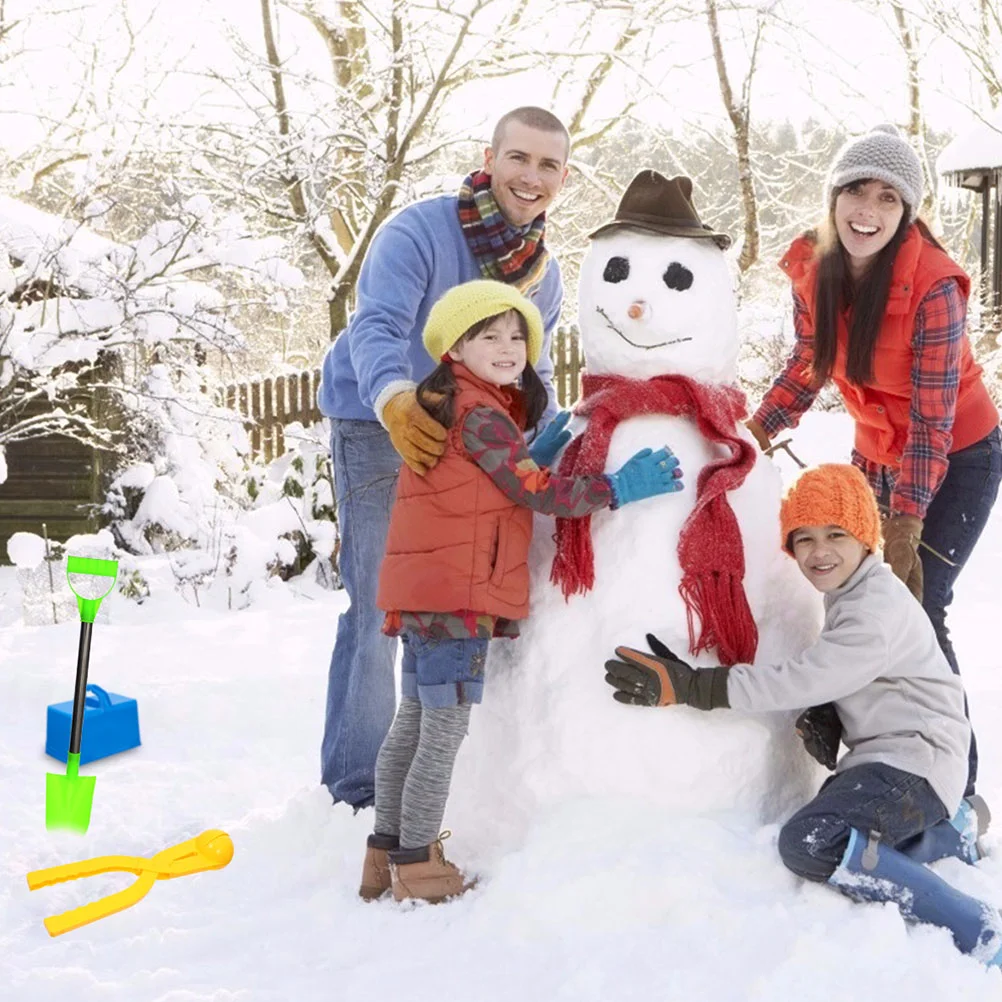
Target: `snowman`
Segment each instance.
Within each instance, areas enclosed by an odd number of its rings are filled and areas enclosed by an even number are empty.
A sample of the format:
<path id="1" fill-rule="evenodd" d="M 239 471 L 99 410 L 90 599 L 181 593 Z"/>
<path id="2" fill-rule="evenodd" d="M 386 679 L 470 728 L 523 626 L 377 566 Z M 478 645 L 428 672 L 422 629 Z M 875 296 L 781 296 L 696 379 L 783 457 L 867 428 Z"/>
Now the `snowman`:
<path id="1" fill-rule="evenodd" d="M 680 460 L 685 489 L 580 520 L 536 520 L 532 556 L 532 609 L 519 641 L 491 644 L 487 691 L 457 774 L 457 799 L 506 798 L 506 820 L 530 819 L 540 807 L 579 797 L 645 797 L 691 815 L 737 810 L 760 821 L 776 820 L 809 797 L 818 783 L 817 771 L 796 738 L 791 714 L 746 715 L 729 710 L 704 713 L 685 707 L 658 710 L 617 704 L 604 680 L 604 662 L 619 643 L 643 648 L 650 632 L 694 666 L 777 661 L 799 653 L 817 637 L 822 616 L 820 599 L 779 546 L 780 476 L 772 461 L 760 454 L 741 422 L 746 402 L 736 385 L 738 344 L 736 306 L 725 251 L 730 239 L 702 224 L 691 202 L 691 180 L 644 170 L 628 186 L 613 220 L 594 231 L 579 279 L 579 325 L 587 365 L 570 442 L 557 465 L 561 473 L 613 472 L 640 449 L 668 446 Z"/>

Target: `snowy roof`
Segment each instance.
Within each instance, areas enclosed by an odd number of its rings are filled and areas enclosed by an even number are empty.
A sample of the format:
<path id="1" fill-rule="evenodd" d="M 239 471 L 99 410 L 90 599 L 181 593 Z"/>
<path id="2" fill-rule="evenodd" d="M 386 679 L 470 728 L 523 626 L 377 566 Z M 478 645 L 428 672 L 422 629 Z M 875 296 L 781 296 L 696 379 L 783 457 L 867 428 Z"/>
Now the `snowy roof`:
<path id="1" fill-rule="evenodd" d="M 948 144 L 937 159 L 936 168 L 939 174 L 959 174 L 992 169 L 1002 167 L 1002 108 L 989 116 L 969 131 L 958 136 Z"/>

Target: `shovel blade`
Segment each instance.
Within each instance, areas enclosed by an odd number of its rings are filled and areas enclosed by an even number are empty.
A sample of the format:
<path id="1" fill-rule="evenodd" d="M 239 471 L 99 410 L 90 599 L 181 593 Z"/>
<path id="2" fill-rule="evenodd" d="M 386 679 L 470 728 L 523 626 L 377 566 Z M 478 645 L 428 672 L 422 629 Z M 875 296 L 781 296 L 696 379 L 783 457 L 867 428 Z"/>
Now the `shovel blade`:
<path id="1" fill-rule="evenodd" d="M 46 773 L 46 828 L 67 830 L 84 834 L 89 827 L 96 776 L 74 776 Z"/>

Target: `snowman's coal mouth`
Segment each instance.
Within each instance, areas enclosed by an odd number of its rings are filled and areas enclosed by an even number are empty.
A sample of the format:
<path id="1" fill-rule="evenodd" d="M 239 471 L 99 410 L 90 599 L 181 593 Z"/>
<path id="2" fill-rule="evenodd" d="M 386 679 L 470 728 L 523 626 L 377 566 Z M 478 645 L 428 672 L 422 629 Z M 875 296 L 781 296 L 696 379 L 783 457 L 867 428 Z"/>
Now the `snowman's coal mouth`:
<path id="1" fill-rule="evenodd" d="M 632 346 L 642 350 L 651 350 L 663 347 L 691 341 L 691 337 L 676 338 L 672 340 L 650 345 L 639 344 L 629 339 L 611 320 L 604 310 L 600 307 L 596 307 L 596 311 L 602 316 L 608 326 L 620 337 L 625 341 Z"/>

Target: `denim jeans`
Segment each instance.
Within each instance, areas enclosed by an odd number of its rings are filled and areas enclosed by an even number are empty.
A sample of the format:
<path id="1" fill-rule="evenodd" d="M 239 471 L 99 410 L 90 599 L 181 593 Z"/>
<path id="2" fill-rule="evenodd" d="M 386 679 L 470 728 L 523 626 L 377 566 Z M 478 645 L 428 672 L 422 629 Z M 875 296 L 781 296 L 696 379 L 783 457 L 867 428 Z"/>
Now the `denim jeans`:
<path id="1" fill-rule="evenodd" d="M 922 538 L 927 545 L 950 560 L 950 565 L 924 547 L 919 550 L 923 567 L 923 606 L 932 623 L 940 646 L 955 674 L 960 672 L 946 623 L 946 611 L 953 599 L 953 586 L 971 554 L 988 520 L 1002 481 L 1002 436 L 997 426 L 987 437 L 966 448 L 950 454 L 948 471 L 926 513 Z M 966 796 L 974 792 L 978 766 L 977 744 L 973 732 L 969 754 L 969 772 Z M 884 496 L 877 499 L 887 505 L 890 491 L 885 488 Z"/>
<path id="2" fill-rule="evenodd" d="M 375 606 L 377 585 L 401 461 L 383 427 L 375 421 L 333 419 L 331 446 L 340 537 L 340 573 L 351 604 L 339 618 L 336 638 L 329 669 L 325 726 L 321 750 L 322 781 L 335 799 L 358 807 L 370 805 L 374 798 L 376 756 L 396 712 L 393 670 L 397 641 L 381 633 L 384 616 Z"/>
<path id="3" fill-rule="evenodd" d="M 926 779 L 881 763 L 872 763 L 851 768 L 828 779 L 815 798 L 793 815 L 779 832 L 778 849 L 784 864 L 798 876 L 817 881 L 826 881 L 841 863 L 853 827 L 864 833 L 880 831 L 882 842 L 895 848 L 901 847 L 948 817 L 947 810 Z"/>
<path id="4" fill-rule="evenodd" d="M 401 693 L 404 698 L 418 699 L 423 707 L 435 708 L 480 703 L 482 699 L 485 667 L 489 641 L 485 638 L 427 638 L 406 630 L 402 637 L 404 648 L 402 663 L 402 678 Z"/>

